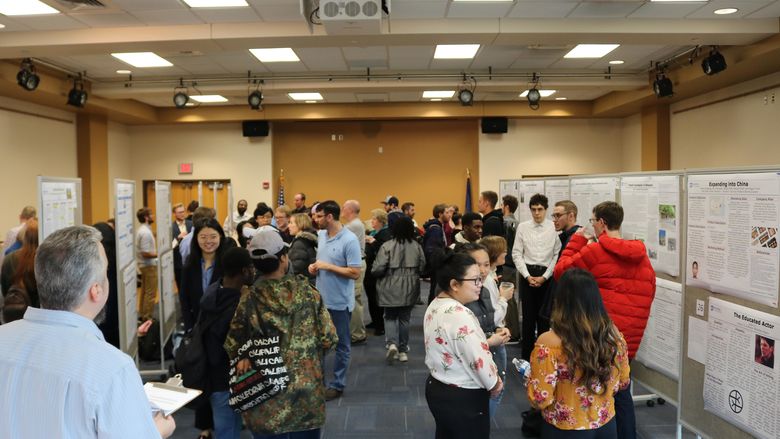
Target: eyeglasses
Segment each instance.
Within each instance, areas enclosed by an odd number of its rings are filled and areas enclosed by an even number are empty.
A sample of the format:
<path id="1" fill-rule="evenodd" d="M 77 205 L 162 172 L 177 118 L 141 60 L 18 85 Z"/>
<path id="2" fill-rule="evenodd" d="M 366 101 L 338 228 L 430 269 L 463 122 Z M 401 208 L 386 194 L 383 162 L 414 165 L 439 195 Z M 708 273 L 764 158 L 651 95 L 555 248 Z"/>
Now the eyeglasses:
<path id="1" fill-rule="evenodd" d="M 455 279 L 461 282 L 472 282 L 476 285 L 474 286 L 481 286 L 482 284 L 483 283 L 481 278 L 479 277 L 475 277 L 477 278 L 467 278 Z"/>
<path id="2" fill-rule="evenodd" d="M 598 222 L 599 220 L 600 219 L 590 218 L 589 221 L 590 224 L 594 224 Z"/>
<path id="3" fill-rule="evenodd" d="M 552 219 L 555 220 L 556 220 L 568 214 L 570 212 L 566 212 L 562 213 L 553 213 L 551 216 Z"/>

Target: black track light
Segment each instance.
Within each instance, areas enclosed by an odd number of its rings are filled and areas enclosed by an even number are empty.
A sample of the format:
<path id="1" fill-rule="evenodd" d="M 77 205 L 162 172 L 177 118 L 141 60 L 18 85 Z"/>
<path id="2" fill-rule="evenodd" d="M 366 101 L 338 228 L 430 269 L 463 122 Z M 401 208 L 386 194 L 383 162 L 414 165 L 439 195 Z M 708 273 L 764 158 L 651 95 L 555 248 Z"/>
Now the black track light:
<path id="1" fill-rule="evenodd" d="M 658 73 L 655 80 L 653 84 L 653 90 L 656 96 L 660 98 L 663 97 L 669 97 L 673 95 L 673 82 L 662 73 Z"/>
<path id="2" fill-rule="evenodd" d="M 67 104 L 79 108 L 83 108 L 87 102 L 88 94 L 84 89 L 84 85 L 83 81 L 79 75 L 79 78 L 75 78 L 73 87 L 68 94 Z"/>
<path id="3" fill-rule="evenodd" d="M 540 106 L 541 95 L 538 89 L 535 86 L 529 90 L 526 96 L 529 104 L 529 107 L 533 110 L 537 110 Z"/>
<path id="4" fill-rule="evenodd" d="M 474 96 L 472 91 L 467 89 L 464 89 L 459 91 L 458 95 L 458 99 L 462 106 L 472 106 L 473 104 L 473 100 Z"/>
<path id="5" fill-rule="evenodd" d="M 717 48 L 713 46 L 711 51 L 709 55 L 703 59 L 701 66 L 704 73 L 708 75 L 714 75 L 726 69 L 727 67 L 726 61 L 724 56 L 719 52 Z"/>
<path id="6" fill-rule="evenodd" d="M 183 78 L 180 78 L 179 86 L 174 88 L 174 92 L 173 101 L 175 107 L 180 109 L 185 107 L 189 101 L 188 89 L 184 86 L 183 82 Z"/>
<path id="7" fill-rule="evenodd" d="M 250 107 L 254 110 L 260 110 L 262 106 L 263 96 L 261 91 L 256 90 L 249 94 L 247 99 Z"/>
<path id="8" fill-rule="evenodd" d="M 36 89 L 40 82 L 40 78 L 37 74 L 34 66 L 30 58 L 25 58 L 21 64 L 20 70 L 17 75 L 17 84 L 28 91 L 32 91 Z"/>

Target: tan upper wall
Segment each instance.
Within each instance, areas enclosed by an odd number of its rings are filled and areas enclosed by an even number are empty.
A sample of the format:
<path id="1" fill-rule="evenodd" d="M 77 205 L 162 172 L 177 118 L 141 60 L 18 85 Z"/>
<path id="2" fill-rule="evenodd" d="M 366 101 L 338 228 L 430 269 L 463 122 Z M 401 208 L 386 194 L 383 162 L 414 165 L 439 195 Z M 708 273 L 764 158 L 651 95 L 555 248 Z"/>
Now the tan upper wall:
<path id="1" fill-rule="evenodd" d="M 75 116 L 73 114 L 7 98 L 0 97 L 0 156 L 4 158 L 3 170 L 0 174 L 0 192 L 5 212 L 0 218 L 0 240 L 5 239 L 5 231 L 18 224 L 18 214 L 25 205 L 37 206 L 37 175 L 72 178 L 77 177 L 76 134 Z"/>
<path id="2" fill-rule="evenodd" d="M 132 161 L 131 136 L 128 127 L 122 124 L 112 122 L 108 122 L 108 160 L 109 202 L 109 212 L 113 218 L 115 211 L 115 194 L 114 179 L 124 179 L 128 180 L 133 179 L 132 169 L 131 165 Z M 136 187 L 136 191 L 140 191 L 141 187 Z"/>
<path id="3" fill-rule="evenodd" d="M 640 114 L 636 114 L 623 119 L 622 140 L 622 172 L 636 172 L 641 171 L 642 147 L 642 122 Z"/>

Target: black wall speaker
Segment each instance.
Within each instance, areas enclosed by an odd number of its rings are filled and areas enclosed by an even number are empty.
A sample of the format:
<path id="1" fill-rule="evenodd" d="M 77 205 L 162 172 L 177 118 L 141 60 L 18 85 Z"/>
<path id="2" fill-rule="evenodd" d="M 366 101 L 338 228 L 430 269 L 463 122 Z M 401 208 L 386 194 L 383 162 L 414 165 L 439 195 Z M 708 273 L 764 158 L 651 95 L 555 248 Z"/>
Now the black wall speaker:
<path id="1" fill-rule="evenodd" d="M 507 133 L 508 129 L 508 119 L 505 117 L 486 117 L 481 119 L 481 123 L 482 133 L 486 134 L 501 133 Z"/>
<path id="2" fill-rule="evenodd" d="M 243 137 L 261 137 L 268 136 L 269 132 L 269 123 L 266 121 L 243 121 L 242 124 Z"/>

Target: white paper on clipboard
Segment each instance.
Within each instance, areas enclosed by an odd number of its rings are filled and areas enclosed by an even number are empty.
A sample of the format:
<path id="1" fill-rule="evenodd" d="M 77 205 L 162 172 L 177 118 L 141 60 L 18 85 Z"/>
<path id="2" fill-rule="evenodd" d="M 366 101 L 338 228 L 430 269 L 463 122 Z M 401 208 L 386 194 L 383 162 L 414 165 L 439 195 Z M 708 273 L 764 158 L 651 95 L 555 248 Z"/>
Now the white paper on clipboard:
<path id="1" fill-rule="evenodd" d="M 169 416 L 201 394 L 203 391 L 161 383 L 155 383 L 149 382 L 144 385 L 145 392 L 152 406 L 153 411 L 161 411 L 165 416 Z"/>

